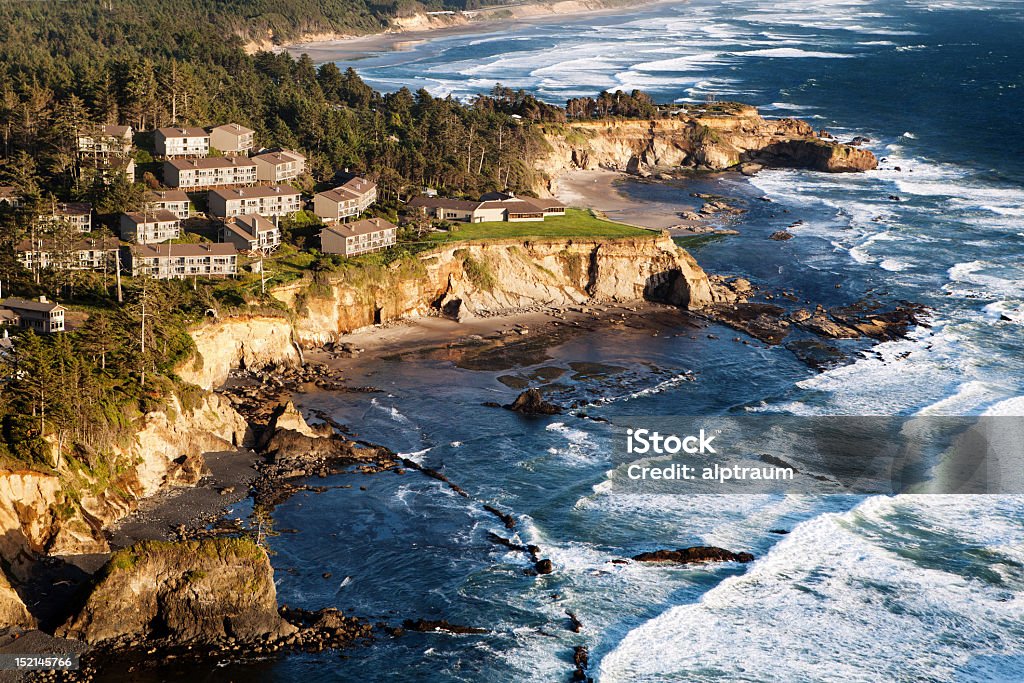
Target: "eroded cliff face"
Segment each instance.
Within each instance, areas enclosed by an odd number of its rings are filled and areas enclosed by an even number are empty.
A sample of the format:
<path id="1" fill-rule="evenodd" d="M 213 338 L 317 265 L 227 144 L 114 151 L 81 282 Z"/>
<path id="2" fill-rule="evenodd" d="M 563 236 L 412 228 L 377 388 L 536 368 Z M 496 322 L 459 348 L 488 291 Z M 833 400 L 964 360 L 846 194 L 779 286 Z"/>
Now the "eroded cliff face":
<path id="1" fill-rule="evenodd" d="M 512 312 L 535 307 L 563 307 L 595 302 L 623 302 L 650 299 L 698 309 L 712 301 L 707 275 L 685 250 L 678 247 L 666 234 L 647 237 L 610 240 L 591 239 L 501 240 L 456 243 L 415 260 L 397 263 L 390 268 L 366 269 L 340 274 L 333 283 L 312 288 L 304 281 L 276 289 L 272 294 L 296 312 L 292 319 L 261 319 L 254 328 L 252 319 L 232 319 L 208 324 L 194 332 L 199 357 L 178 371 L 183 378 L 209 390 L 223 382 L 232 366 L 259 367 L 298 362 L 298 352 L 291 341 L 303 347 L 315 347 L 336 340 L 339 335 L 367 326 L 392 320 L 442 314 L 458 319 L 487 314 Z M 260 334 L 269 339 L 255 352 Z"/>
<path id="2" fill-rule="evenodd" d="M 640 174 L 684 168 L 723 170 L 749 163 L 767 167 L 794 167 L 829 172 L 847 172 L 869 170 L 877 167 L 877 158 L 869 151 L 818 137 L 808 123 L 792 119 L 768 120 L 761 117 L 755 107 L 730 104 L 726 111 L 715 113 L 699 112 L 683 113 L 675 117 L 646 120 L 615 120 L 576 121 L 545 127 L 545 138 L 551 149 L 550 153 L 538 160 L 535 167 L 550 180 L 565 170 L 602 168 Z"/>
<path id="3" fill-rule="evenodd" d="M 25 471 L 0 471 L 0 555 L 14 577 L 24 579 L 28 568 L 42 554 L 71 554 L 105 552 L 109 549 L 101 530 L 137 509 L 138 501 L 171 486 L 195 484 L 202 476 L 204 465 L 201 455 L 206 452 L 232 449 L 249 440 L 248 425 L 226 400 L 215 394 L 208 394 L 187 410 L 175 398 L 165 410 L 144 415 L 133 440 L 104 457 L 104 463 L 89 473 L 64 465 L 59 475 Z"/>

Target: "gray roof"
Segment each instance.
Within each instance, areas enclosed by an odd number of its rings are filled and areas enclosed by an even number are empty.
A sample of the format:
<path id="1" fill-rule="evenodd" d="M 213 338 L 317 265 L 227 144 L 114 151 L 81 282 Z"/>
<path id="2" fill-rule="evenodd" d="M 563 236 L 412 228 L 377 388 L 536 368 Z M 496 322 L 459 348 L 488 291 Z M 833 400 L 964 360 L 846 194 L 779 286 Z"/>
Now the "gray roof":
<path id="1" fill-rule="evenodd" d="M 54 302 L 44 302 L 27 300 L 15 297 L 10 297 L 1 303 L 3 306 L 12 310 L 22 310 L 40 312 L 51 312 L 58 309 L 65 310 L 63 306 Z"/>

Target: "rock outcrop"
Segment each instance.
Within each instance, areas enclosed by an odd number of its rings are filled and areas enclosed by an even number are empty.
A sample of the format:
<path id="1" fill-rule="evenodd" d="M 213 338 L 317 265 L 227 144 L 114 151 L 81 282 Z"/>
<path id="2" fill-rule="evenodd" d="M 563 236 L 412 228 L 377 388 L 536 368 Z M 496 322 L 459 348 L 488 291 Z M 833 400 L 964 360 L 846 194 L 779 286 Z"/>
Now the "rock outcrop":
<path id="1" fill-rule="evenodd" d="M 826 172 L 853 172 L 877 168 L 877 159 L 870 151 L 819 137 L 808 123 L 793 119 L 768 120 L 761 117 L 755 107 L 727 103 L 708 108 L 696 107 L 672 117 L 649 119 L 616 119 L 572 121 L 545 129 L 545 138 L 552 151 L 536 161 L 535 168 L 550 181 L 563 171 L 571 169 L 609 169 L 644 175 L 685 168 L 711 170 L 737 169 L 751 175 L 762 168 L 803 168 Z M 542 192 L 551 188 L 537 187 Z"/>
<path id="2" fill-rule="evenodd" d="M 521 393 L 511 404 L 502 407 L 512 411 L 527 415 L 556 415 L 562 412 L 561 408 L 545 400 L 539 390 L 535 388 L 531 388 Z"/>
<path id="3" fill-rule="evenodd" d="M 709 279 L 693 258 L 666 234 L 653 234 L 649 237 L 614 239 L 576 239 L 496 240 L 454 243 L 419 257 L 379 268 L 368 267 L 339 274 L 334 282 L 312 288 L 306 280 L 275 289 L 272 294 L 296 313 L 290 318 L 239 318 L 207 323 L 193 332 L 198 354 L 178 369 L 179 376 L 208 390 L 222 384 L 233 367 L 259 368 L 299 363 L 299 347 L 316 347 L 335 341 L 339 335 L 374 324 L 399 319 L 441 314 L 460 319 L 539 307 L 567 307 L 599 302 L 625 302 L 649 299 L 697 309 L 712 301 Z"/>
<path id="4" fill-rule="evenodd" d="M 12 586 L 4 573 L 0 570 L 0 627 L 8 628 L 15 627 L 28 629 L 36 627 L 35 620 L 29 612 L 26 606 Z"/>
<path id="5" fill-rule="evenodd" d="M 226 637 L 246 642 L 289 635 L 297 630 L 279 616 L 272 566 L 265 551 L 249 539 L 221 538 L 173 543 L 145 542 L 115 553 L 108 562 L 82 610 L 60 629 L 60 635 L 82 639 L 92 644 L 119 639 L 166 638 L 176 642 L 212 642 Z"/>
<path id="6" fill-rule="evenodd" d="M 690 564 L 712 562 L 730 562 L 747 563 L 754 560 L 754 556 L 746 552 L 735 553 L 726 549 L 710 546 L 698 546 L 673 550 L 661 550 L 637 554 L 633 559 L 638 562 L 664 562 L 680 564 Z"/>

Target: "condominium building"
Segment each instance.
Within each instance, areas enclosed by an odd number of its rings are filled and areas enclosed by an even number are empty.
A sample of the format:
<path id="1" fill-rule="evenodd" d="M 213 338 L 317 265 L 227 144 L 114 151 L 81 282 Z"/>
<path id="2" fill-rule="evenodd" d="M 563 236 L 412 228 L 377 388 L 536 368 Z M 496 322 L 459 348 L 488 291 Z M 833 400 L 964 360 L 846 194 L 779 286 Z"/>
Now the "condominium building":
<path id="1" fill-rule="evenodd" d="M 220 235 L 221 242 L 229 243 L 242 251 L 259 251 L 269 252 L 274 250 L 281 244 L 281 233 L 279 228 L 265 218 L 257 214 L 250 214 L 227 218 L 222 225 Z"/>
<path id="2" fill-rule="evenodd" d="M 369 252 L 379 251 L 395 245 L 397 236 L 397 227 L 384 219 L 374 218 L 344 224 L 338 223 L 329 225 L 322 230 L 320 234 L 322 253 L 339 254 L 347 257 Z"/>
<path id="3" fill-rule="evenodd" d="M 84 202 L 55 202 L 50 205 L 50 211 L 39 216 L 41 223 L 67 223 L 80 232 L 87 233 L 92 230 L 92 204 Z"/>
<path id="4" fill-rule="evenodd" d="M 250 129 L 235 123 L 231 123 L 212 128 L 210 132 L 210 146 L 222 152 L 235 154 L 246 153 L 254 148 L 254 131 Z"/>
<path id="5" fill-rule="evenodd" d="M 377 187 L 375 183 L 363 178 L 355 177 L 337 188 L 314 195 L 314 213 L 326 222 L 334 222 L 362 214 L 377 200 Z"/>
<path id="6" fill-rule="evenodd" d="M 103 270 L 113 265 L 120 242 L 115 238 L 92 238 L 82 239 L 70 245 L 61 246 L 50 240 L 23 240 L 14 247 L 17 260 L 28 270 L 52 268 L 56 270 Z"/>
<path id="7" fill-rule="evenodd" d="M 233 244 L 225 243 L 202 243 L 198 244 L 165 244 L 129 245 L 121 248 L 122 269 L 132 276 L 145 276 L 160 279 L 182 278 L 195 276 L 208 277 L 221 277 L 235 275 L 237 271 L 237 250 Z"/>
<path id="8" fill-rule="evenodd" d="M 154 134 L 154 148 L 156 155 L 164 157 L 204 157 L 208 155 L 210 150 L 210 136 L 203 128 L 171 127 L 157 129 Z"/>
<path id="9" fill-rule="evenodd" d="M 274 185 L 228 189 L 212 190 L 208 193 L 208 213 L 213 216 L 224 218 L 249 214 L 256 214 L 266 217 L 285 217 L 302 209 L 301 192 L 288 185 Z"/>
<path id="10" fill-rule="evenodd" d="M 120 220 L 120 231 L 122 239 L 140 244 L 146 244 L 157 243 L 179 238 L 181 233 L 180 220 L 176 215 L 167 210 L 159 209 L 157 210 L 122 214 Z"/>
<path id="11" fill-rule="evenodd" d="M 134 133 L 130 126 L 112 125 L 98 125 L 79 132 L 77 139 L 79 157 L 90 158 L 105 158 L 109 156 L 127 156 L 131 154 Z"/>
<path id="12" fill-rule="evenodd" d="M 293 180 L 304 172 L 306 159 L 303 155 L 293 151 L 284 150 L 280 151 L 263 153 L 252 157 L 257 166 L 257 177 L 260 182 L 280 183 Z"/>
<path id="13" fill-rule="evenodd" d="M 217 157 L 215 158 L 178 159 L 167 160 L 164 164 L 164 183 L 170 187 L 184 189 L 202 189 L 227 186 L 252 185 L 257 182 L 256 164 L 246 157 Z"/>
<path id="14" fill-rule="evenodd" d="M 188 219 L 190 215 L 190 202 L 189 198 L 185 192 L 181 190 L 165 190 L 163 191 L 153 191 L 151 199 L 149 203 L 150 208 L 156 210 L 165 210 L 175 215 L 182 220 Z"/>

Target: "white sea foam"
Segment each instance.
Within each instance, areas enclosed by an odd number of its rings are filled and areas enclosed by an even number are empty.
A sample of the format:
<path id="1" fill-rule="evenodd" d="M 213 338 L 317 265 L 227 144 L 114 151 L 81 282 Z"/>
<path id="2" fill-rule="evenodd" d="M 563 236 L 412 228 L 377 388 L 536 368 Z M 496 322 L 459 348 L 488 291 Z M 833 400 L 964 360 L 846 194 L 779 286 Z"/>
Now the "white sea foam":
<path id="1" fill-rule="evenodd" d="M 831 680 L 860 681 L 925 679 L 987 681 L 978 659 L 990 657 L 999 661 L 991 667 L 1005 676 L 1024 677 L 1024 660 L 1020 656 L 1021 582 L 1012 587 L 977 578 L 972 571 L 939 570 L 947 559 L 932 543 L 920 542 L 921 552 L 909 557 L 889 549 L 899 538 L 914 543 L 918 527 L 956 547 L 957 536 L 970 537 L 971 548 L 983 543 L 990 554 L 985 566 L 1005 566 L 999 549 L 1024 544 L 1024 528 L 1013 520 L 1020 514 L 1021 498 L 1002 498 L 1004 509 L 994 513 L 992 503 L 962 496 L 871 498 L 850 513 L 824 515 L 803 523 L 740 576 L 725 580 L 695 603 L 674 607 L 630 632 L 599 664 L 602 681 L 657 681 L 682 677 L 689 681 L 747 680 L 820 680 L 824 670 Z M 878 657 L 878 642 L 886 642 L 887 657 Z M 916 520 L 908 527 L 901 521 L 907 515 Z"/>
<path id="2" fill-rule="evenodd" d="M 991 416 L 1003 416 L 1024 417 L 1024 396 L 1004 400 L 990 407 L 985 411 L 984 415 Z"/>

